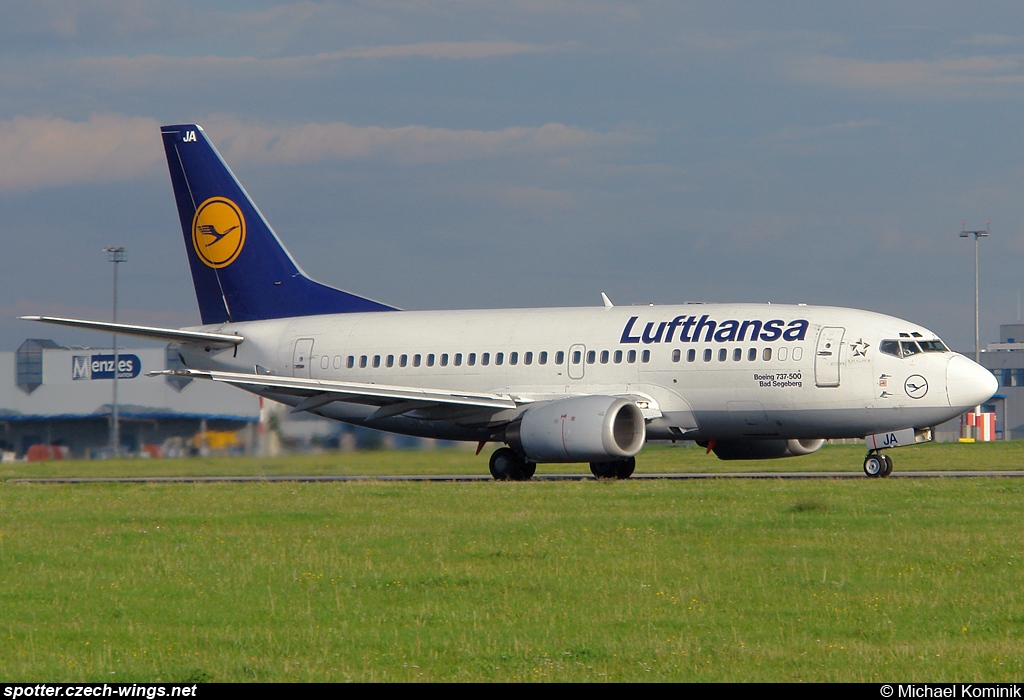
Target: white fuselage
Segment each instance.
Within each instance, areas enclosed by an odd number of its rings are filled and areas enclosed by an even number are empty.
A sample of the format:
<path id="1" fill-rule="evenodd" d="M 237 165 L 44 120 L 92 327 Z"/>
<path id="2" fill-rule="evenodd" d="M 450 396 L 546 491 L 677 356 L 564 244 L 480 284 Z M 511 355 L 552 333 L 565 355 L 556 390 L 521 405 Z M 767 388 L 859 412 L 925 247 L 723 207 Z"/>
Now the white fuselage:
<path id="1" fill-rule="evenodd" d="M 246 340 L 236 348 L 210 349 L 188 343 L 181 351 L 189 368 L 508 395 L 520 402 L 538 402 L 579 395 L 635 396 L 646 420 L 649 439 L 857 438 L 883 431 L 934 426 L 971 408 L 994 392 L 993 375 L 968 359 L 944 349 L 935 334 L 914 323 L 871 312 L 843 308 L 754 304 L 688 304 L 660 306 L 356 313 L 303 317 L 203 327 L 207 330 L 241 334 Z M 462 440 L 488 440 L 495 426 L 512 421 L 519 409 L 447 409 L 428 409 L 367 422 L 371 427 L 407 434 Z M 333 402 L 314 410 L 323 416 L 361 425 L 378 407 L 356 402 Z M 890 351 L 900 341 L 931 349 L 907 356 Z M 296 406 L 296 397 L 267 390 L 260 393 Z M 879 351 L 886 340 L 890 353 Z"/>

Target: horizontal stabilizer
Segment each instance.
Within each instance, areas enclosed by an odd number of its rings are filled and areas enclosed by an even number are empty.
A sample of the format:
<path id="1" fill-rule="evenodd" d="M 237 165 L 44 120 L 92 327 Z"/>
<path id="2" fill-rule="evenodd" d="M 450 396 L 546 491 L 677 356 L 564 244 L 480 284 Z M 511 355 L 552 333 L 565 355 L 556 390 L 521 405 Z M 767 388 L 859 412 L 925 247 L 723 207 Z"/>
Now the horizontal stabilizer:
<path id="1" fill-rule="evenodd" d="M 242 336 L 209 332 L 162 328 L 120 323 L 41 316 L 24 316 L 20 319 L 92 330 L 160 341 L 182 343 L 188 342 L 208 344 L 212 347 L 226 347 L 237 346 L 245 340 Z"/>

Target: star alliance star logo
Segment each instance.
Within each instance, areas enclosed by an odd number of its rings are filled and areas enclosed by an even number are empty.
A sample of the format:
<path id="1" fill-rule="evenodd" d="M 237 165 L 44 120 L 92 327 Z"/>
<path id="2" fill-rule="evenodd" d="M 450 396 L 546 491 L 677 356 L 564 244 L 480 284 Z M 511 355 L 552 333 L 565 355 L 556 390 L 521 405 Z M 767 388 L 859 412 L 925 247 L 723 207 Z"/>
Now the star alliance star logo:
<path id="1" fill-rule="evenodd" d="M 861 338 L 854 343 L 850 343 L 850 347 L 853 352 L 853 357 L 864 357 L 870 345 Z"/>

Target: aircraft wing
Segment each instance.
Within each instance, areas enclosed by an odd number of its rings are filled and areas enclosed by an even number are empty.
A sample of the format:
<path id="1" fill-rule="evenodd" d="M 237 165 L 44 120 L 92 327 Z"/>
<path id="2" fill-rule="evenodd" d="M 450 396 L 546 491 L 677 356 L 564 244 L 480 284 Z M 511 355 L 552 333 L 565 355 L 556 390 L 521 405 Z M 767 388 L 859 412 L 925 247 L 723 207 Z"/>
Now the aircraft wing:
<path id="1" fill-rule="evenodd" d="M 174 329 L 108 322 L 44 316 L 22 316 L 20 319 L 86 329 L 167 342 L 187 342 L 204 343 L 214 347 L 226 347 L 237 346 L 244 341 L 243 336 L 211 332 Z"/>
<path id="2" fill-rule="evenodd" d="M 292 411 L 312 410 L 336 401 L 381 406 L 368 420 L 395 416 L 415 410 L 440 406 L 490 409 L 494 410 L 513 409 L 527 401 L 515 399 L 508 395 L 481 393 L 472 393 L 379 384 L 373 384 L 221 371 L 186 369 L 154 371 L 147 374 L 205 379 L 226 383 L 251 391 L 267 389 L 304 398 Z"/>

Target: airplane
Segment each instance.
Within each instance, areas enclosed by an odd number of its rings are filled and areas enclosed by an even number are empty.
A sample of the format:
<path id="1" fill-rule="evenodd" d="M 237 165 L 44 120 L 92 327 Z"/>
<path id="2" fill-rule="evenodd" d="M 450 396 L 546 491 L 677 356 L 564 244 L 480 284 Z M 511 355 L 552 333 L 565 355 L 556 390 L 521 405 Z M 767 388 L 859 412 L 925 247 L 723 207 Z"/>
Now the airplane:
<path id="1" fill-rule="evenodd" d="M 179 329 L 41 316 L 24 319 L 177 343 L 182 368 L 154 372 L 229 384 L 310 413 L 352 424 L 407 435 L 478 443 L 477 455 L 488 442 L 502 444 L 490 456 L 489 471 L 496 480 L 530 480 L 538 463 L 588 462 L 596 478 L 630 478 L 639 452 L 648 440 L 693 441 L 724 460 L 790 457 L 815 453 L 830 438 L 865 438 L 868 450 L 862 468 L 869 477 L 887 477 L 894 467 L 887 449 L 931 440 L 931 427 L 979 406 L 997 391 L 993 373 L 947 347 L 934 332 L 900 318 L 847 308 L 752 303 L 615 306 L 602 291 L 601 307 L 438 311 L 406 311 L 311 280 L 295 262 L 199 125 L 187 124 L 160 127 L 202 325 Z"/>

